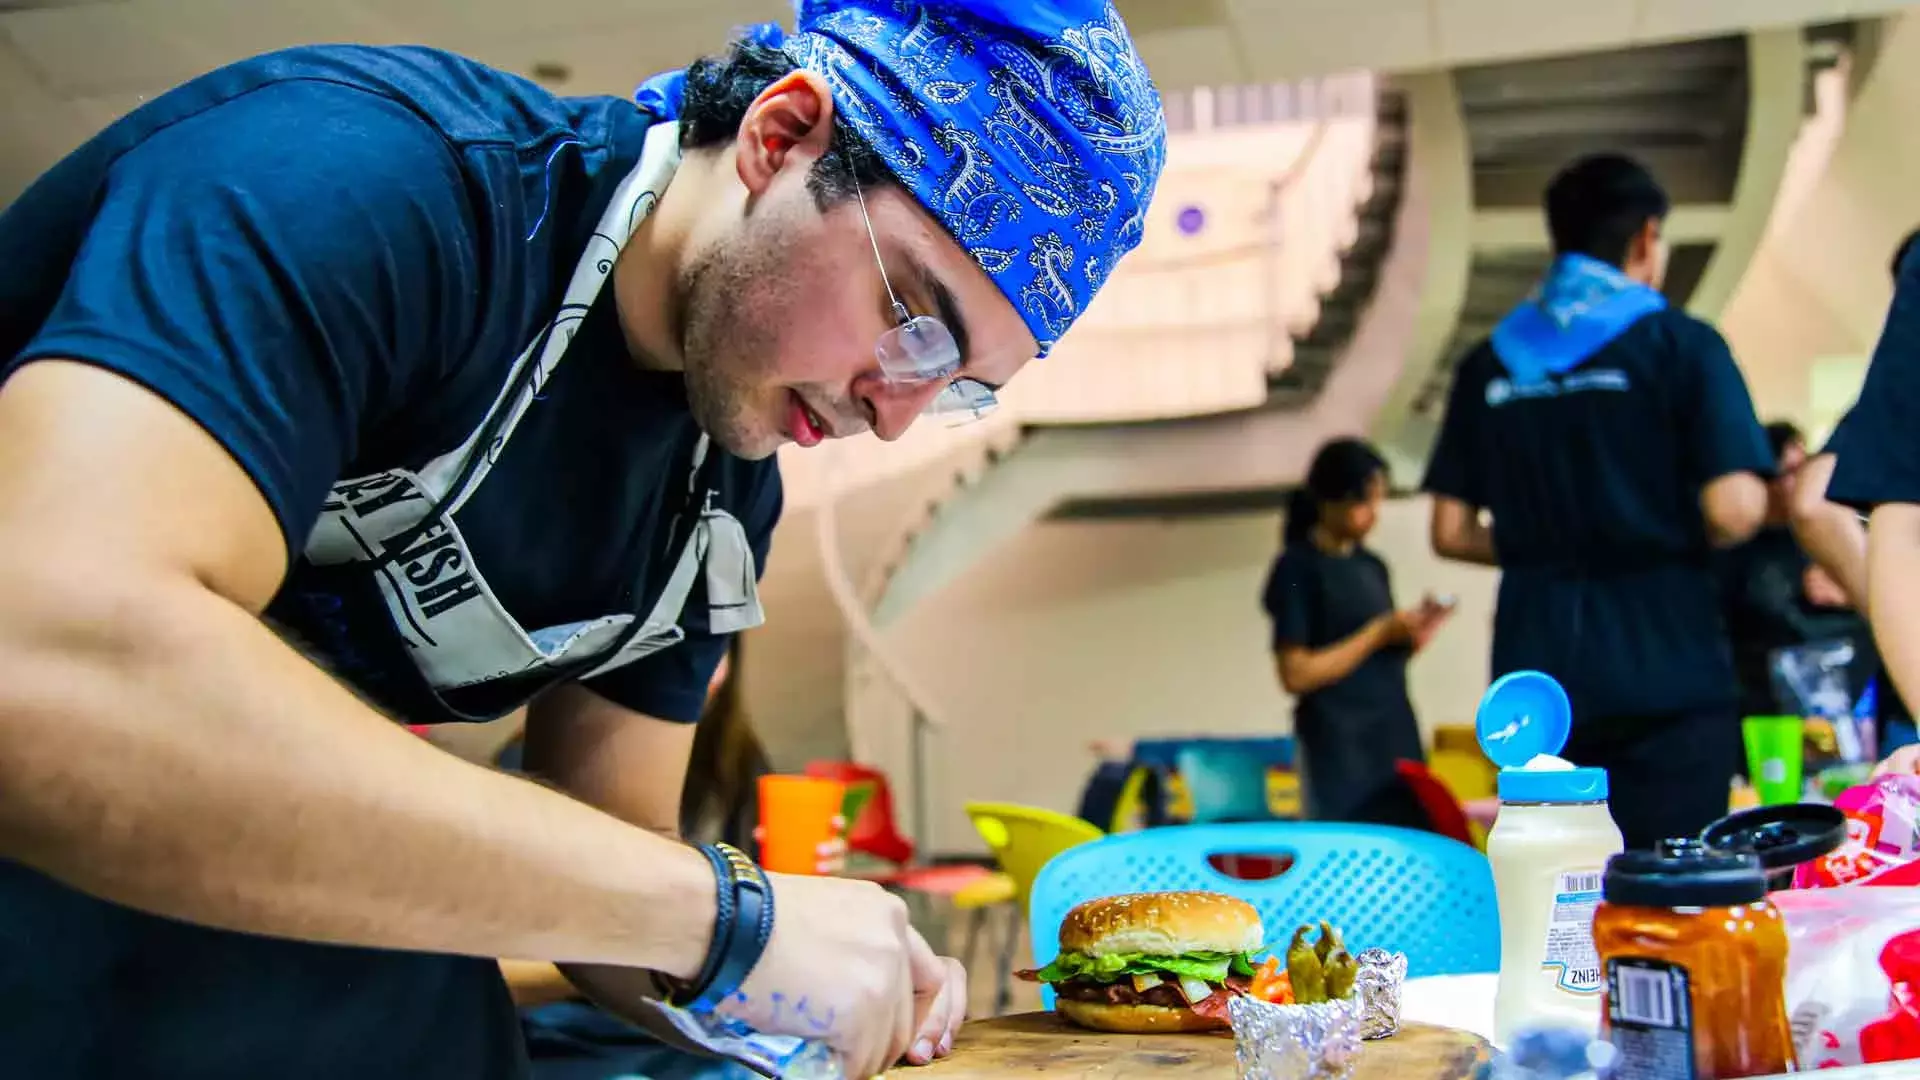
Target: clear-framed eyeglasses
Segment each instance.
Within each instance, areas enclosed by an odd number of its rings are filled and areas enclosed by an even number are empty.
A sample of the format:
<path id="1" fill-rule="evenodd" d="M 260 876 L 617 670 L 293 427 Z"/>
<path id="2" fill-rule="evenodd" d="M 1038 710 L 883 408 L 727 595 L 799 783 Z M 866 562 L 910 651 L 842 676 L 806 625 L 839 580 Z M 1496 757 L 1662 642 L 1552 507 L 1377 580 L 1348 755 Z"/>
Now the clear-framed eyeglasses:
<path id="1" fill-rule="evenodd" d="M 999 401 L 993 389 L 975 379 L 957 375 L 963 363 L 958 345 L 948 327 L 939 318 L 928 314 L 914 315 L 899 299 L 892 286 L 859 183 L 856 178 L 854 186 L 860 210 L 897 325 L 883 332 L 875 344 L 875 354 L 886 381 L 905 386 L 918 386 L 937 381 L 946 384 L 922 414 L 938 417 L 953 427 L 980 419 L 998 407 Z"/>

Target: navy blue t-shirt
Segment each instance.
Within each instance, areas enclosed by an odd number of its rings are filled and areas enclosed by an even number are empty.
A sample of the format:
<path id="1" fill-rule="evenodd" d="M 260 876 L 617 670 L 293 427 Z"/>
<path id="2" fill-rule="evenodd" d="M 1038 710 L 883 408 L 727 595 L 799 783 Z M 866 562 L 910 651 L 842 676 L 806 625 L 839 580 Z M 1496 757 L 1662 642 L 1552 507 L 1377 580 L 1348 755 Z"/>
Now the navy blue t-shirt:
<path id="1" fill-rule="evenodd" d="M 261 489 L 297 558 L 332 483 L 394 466 L 414 468 L 462 443 L 500 392 L 511 364 L 548 320 L 615 186 L 637 162 L 652 117 L 623 99 L 559 99 L 528 82 L 457 57 L 421 48 L 314 47 L 272 54 L 211 73 L 138 109 L 61 162 L 0 217 L 0 355 L 9 372 L 36 358 L 64 357 L 111 369 L 163 396 L 217 438 Z M 506 1078 L 524 1068 L 511 1006 L 492 961 L 304 945 L 189 927 L 92 900 L 14 864 L 0 865 L 0 1061 L 25 1076 Z M 463 534 L 488 583 L 523 627 L 548 626 L 652 606 L 632 588 L 665 550 L 664 523 L 683 501 L 696 430 L 679 376 L 641 371 L 625 348 L 608 289 L 460 520 Z M 618 704 L 677 722 L 696 721 L 725 637 L 707 631 L 702 581 L 682 614 L 687 641 L 586 683 Z M 782 504 L 776 465 L 732 458 L 715 447 L 708 487 L 745 528 L 759 568 Z M 539 688 L 531 682 L 495 693 L 488 708 L 503 712 Z M 322 658 L 355 683 L 354 660 L 320 643 Z"/>
<path id="2" fill-rule="evenodd" d="M 1920 431 L 1913 419 L 1920 414 L 1920 247 L 1904 260 L 1896 277 L 1894 295 L 1856 404 L 1837 427 L 1826 448 L 1837 456 L 1828 491 L 1829 499 L 1867 511 L 1878 503 L 1920 503 Z"/>
<path id="3" fill-rule="evenodd" d="M 1585 362 L 1537 387 L 1515 388 L 1489 342 L 1470 352 L 1458 370 L 1424 488 L 1492 512 L 1494 540 L 1502 575 L 1493 646 L 1492 675 L 1524 669 L 1546 670 L 1567 685 L 1579 717 L 1653 716 L 1733 705 L 1736 688 L 1699 497 L 1706 483 L 1733 472 L 1771 473 L 1772 459 L 1745 383 L 1723 339 L 1713 328 L 1674 309 L 1647 314 Z"/>

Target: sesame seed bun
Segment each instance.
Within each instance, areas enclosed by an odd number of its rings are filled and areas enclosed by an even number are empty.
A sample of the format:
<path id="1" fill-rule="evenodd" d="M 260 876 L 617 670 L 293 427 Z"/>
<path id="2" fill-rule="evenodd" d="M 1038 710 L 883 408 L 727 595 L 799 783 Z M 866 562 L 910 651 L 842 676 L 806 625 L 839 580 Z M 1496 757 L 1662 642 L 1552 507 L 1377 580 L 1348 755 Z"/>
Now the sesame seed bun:
<path id="1" fill-rule="evenodd" d="M 1264 947 L 1264 935 L 1258 913 L 1250 904 L 1230 896 L 1208 892 L 1159 892 L 1123 895 L 1084 902 L 1069 911 L 1059 929 L 1059 947 L 1091 956 L 1131 953 L 1160 956 L 1177 956 L 1195 952 L 1246 953 Z"/>

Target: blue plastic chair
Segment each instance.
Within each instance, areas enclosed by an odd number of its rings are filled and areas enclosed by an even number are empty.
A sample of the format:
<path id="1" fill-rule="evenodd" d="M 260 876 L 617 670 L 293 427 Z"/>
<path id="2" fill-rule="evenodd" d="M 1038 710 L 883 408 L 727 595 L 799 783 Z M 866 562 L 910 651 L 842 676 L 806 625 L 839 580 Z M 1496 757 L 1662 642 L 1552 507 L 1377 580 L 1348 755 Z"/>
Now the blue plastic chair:
<path id="1" fill-rule="evenodd" d="M 1258 908 L 1270 948 L 1282 951 L 1297 926 L 1325 920 L 1335 925 L 1354 949 L 1377 946 L 1408 955 L 1410 977 L 1497 971 L 1500 957 L 1499 926 L 1492 878 L 1486 857 L 1465 844 L 1434 834 L 1392 827 L 1334 823 L 1259 822 L 1158 828 L 1108 837 L 1067 850 L 1049 862 L 1036 879 L 1028 910 L 1037 966 L 1058 955 L 1057 929 L 1070 908 L 1086 900 L 1122 893 L 1201 889 L 1238 896 Z M 1280 874 L 1264 880 L 1241 880 L 1215 869 L 1210 856 L 1259 855 L 1291 862 Z"/>

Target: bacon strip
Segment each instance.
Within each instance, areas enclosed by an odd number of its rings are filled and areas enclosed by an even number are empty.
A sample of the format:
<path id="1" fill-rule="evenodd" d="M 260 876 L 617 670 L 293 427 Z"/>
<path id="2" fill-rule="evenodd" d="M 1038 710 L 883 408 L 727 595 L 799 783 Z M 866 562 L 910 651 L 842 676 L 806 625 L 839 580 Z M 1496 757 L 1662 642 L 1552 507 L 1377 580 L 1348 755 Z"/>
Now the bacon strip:
<path id="1" fill-rule="evenodd" d="M 1189 1005 L 1177 984 L 1166 981 L 1143 992 L 1136 990 L 1129 979 L 1109 983 L 1083 978 L 1076 979 L 1054 985 L 1054 989 L 1059 996 L 1071 1000 L 1102 1002 L 1118 1005 L 1144 1004 L 1175 1008 L 1191 1007 L 1197 1012 L 1218 998 L 1219 1016 L 1225 1017 L 1225 1002 L 1232 997 L 1249 993 L 1251 980 L 1244 976 L 1231 975 L 1224 984 L 1209 984 L 1215 992 L 1198 1005 Z"/>

